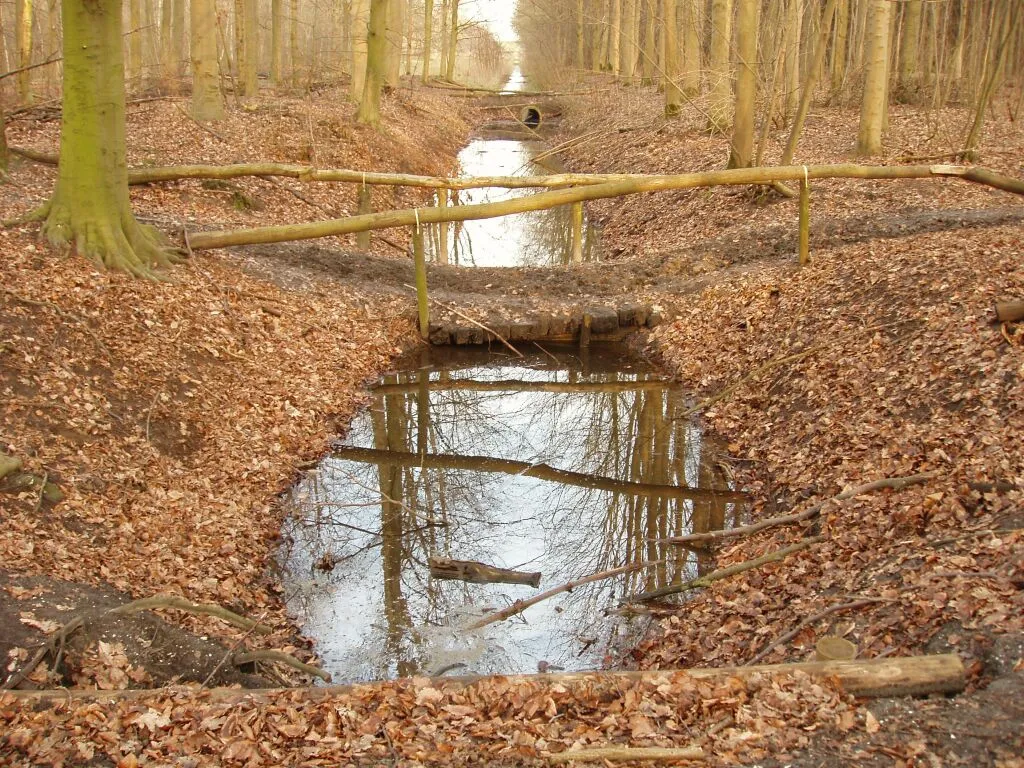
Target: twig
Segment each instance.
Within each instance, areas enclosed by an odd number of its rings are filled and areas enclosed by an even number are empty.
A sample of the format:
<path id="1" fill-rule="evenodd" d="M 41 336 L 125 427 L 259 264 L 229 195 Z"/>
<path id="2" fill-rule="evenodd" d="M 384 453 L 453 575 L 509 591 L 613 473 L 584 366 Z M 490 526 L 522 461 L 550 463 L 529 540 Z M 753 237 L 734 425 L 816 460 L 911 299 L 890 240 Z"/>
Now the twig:
<path id="1" fill-rule="evenodd" d="M 252 662 L 265 661 L 277 662 L 309 675 L 314 676 L 327 682 L 331 682 L 331 675 L 319 668 L 305 663 L 286 653 L 276 650 L 258 650 L 234 655 L 233 662 L 236 666 Z"/>
<path id="2" fill-rule="evenodd" d="M 572 749 L 562 752 L 548 755 L 547 760 L 552 763 L 563 763 L 579 761 L 591 762 L 604 761 L 614 762 L 633 761 L 665 761 L 702 760 L 706 757 L 703 750 L 699 745 L 680 748 L 653 748 L 609 747 L 586 749 Z"/>
<path id="3" fill-rule="evenodd" d="M 120 615 L 138 612 L 143 610 L 166 609 L 175 609 L 190 613 L 209 615 L 220 619 L 234 626 L 244 629 L 252 629 L 261 634 L 270 634 L 270 628 L 258 622 L 233 612 L 216 604 L 194 603 L 178 596 L 170 595 L 163 595 L 139 599 L 125 605 L 112 609 L 107 613 Z"/>
<path id="4" fill-rule="evenodd" d="M 243 634 L 224 655 L 220 661 L 204 680 L 200 686 L 203 690 L 228 662 L 234 655 L 237 650 L 259 625 L 255 624 Z M 262 620 L 266 615 L 265 611 L 257 621 Z"/>
<path id="5" fill-rule="evenodd" d="M 578 586 L 603 580 L 644 568 L 665 563 L 664 559 L 633 564 L 597 573 L 575 581 L 571 581 L 546 591 L 526 600 L 518 600 L 510 606 L 480 619 L 465 627 L 466 631 L 476 630 L 493 623 L 504 620 L 520 613 L 529 607 L 558 594 L 571 591 Z"/>
<path id="6" fill-rule="evenodd" d="M 16 673 L 11 676 L 0 688 L 0 690 L 14 690 L 30 675 L 49 653 L 56 651 L 54 669 L 56 670 L 66 642 L 68 637 L 84 625 L 84 617 L 78 616 L 73 618 L 60 628 L 51 634 L 49 638 L 30 660 Z"/>
<path id="7" fill-rule="evenodd" d="M 38 512 L 42 507 L 44 499 L 46 487 L 49 479 L 49 475 L 48 472 L 44 472 L 41 479 L 39 490 L 39 494 L 32 513 Z"/>
<path id="8" fill-rule="evenodd" d="M 883 478 L 842 492 L 834 497 L 818 503 L 802 512 L 770 518 L 750 525 L 734 528 L 660 539 L 661 543 L 680 544 L 688 544 L 703 543 L 753 534 L 770 527 L 781 526 L 803 521 L 818 515 L 827 503 L 845 500 L 886 488 L 897 490 L 925 482 L 940 475 L 937 471 L 908 476 L 893 478 Z"/>
<path id="9" fill-rule="evenodd" d="M 623 602 L 642 602 L 709 586 L 715 582 L 745 571 L 753 569 L 769 563 L 782 560 L 790 555 L 827 540 L 827 536 L 819 536 L 806 539 L 783 549 L 771 552 L 754 559 L 722 568 L 704 576 L 676 585 L 672 585 L 636 595 Z"/>
<path id="10" fill-rule="evenodd" d="M 867 598 L 848 603 L 835 605 L 820 612 L 806 619 L 795 628 L 774 640 L 766 646 L 743 666 L 750 666 L 756 664 L 768 655 L 772 650 L 796 637 L 803 629 L 834 613 L 852 610 L 881 602 L 882 601 L 874 598 Z"/>

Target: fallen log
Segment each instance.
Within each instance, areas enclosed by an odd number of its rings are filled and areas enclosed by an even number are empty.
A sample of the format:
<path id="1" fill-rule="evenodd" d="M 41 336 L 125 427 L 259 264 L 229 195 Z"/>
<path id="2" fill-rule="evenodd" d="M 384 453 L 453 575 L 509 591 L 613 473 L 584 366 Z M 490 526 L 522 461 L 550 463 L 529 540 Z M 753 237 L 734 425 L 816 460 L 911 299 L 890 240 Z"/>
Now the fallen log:
<path id="1" fill-rule="evenodd" d="M 526 585 L 538 588 L 542 576 L 542 572 L 523 572 L 510 569 L 500 568 L 476 561 L 455 560 L 448 558 L 431 556 L 428 561 L 430 575 L 435 578 L 447 580 L 456 580 L 472 583 L 498 583 Z"/>
<path id="2" fill-rule="evenodd" d="M 745 168 L 675 175 L 630 177 L 625 180 L 596 183 L 540 193 L 504 201 L 480 204 L 391 211 L 309 223 L 190 234 L 191 248 L 197 250 L 255 244 L 266 244 L 343 235 L 380 229 L 492 218 L 553 208 L 585 201 L 620 197 L 634 194 L 718 186 L 766 185 L 774 181 L 850 178 L 855 179 L 881 180 L 931 178 L 956 178 L 993 187 L 1024 196 L 1024 182 L 983 169 L 944 165 L 883 167 L 843 164 L 832 165 Z"/>
<path id="3" fill-rule="evenodd" d="M 996 317 L 999 322 L 1015 322 L 1024 320 L 1024 300 L 1011 300 L 996 303 L 995 308 Z"/>
<path id="4" fill-rule="evenodd" d="M 909 696 L 961 692 L 966 684 L 965 669 L 957 654 L 936 655 L 830 662 L 812 662 L 734 667 L 636 671 L 549 673 L 502 676 L 510 685 L 525 683 L 569 686 L 577 683 L 598 682 L 644 683 L 658 685 L 685 676 L 698 680 L 720 681 L 734 677 L 744 679 L 756 674 L 779 675 L 805 674 L 820 679 L 836 679 L 847 693 L 866 698 Z M 166 696 L 186 697 L 201 695 L 204 701 L 268 701 L 284 695 L 294 707 L 304 700 L 312 701 L 355 692 L 365 695 L 368 691 L 393 685 L 393 680 L 368 683 L 297 688 L 245 689 L 224 687 L 199 690 L 194 687 L 179 686 L 166 688 L 110 691 L 63 689 L 3 692 L 8 696 L 35 701 L 52 699 L 56 701 L 79 700 L 111 701 Z M 459 690 L 492 678 L 483 676 L 460 676 L 456 677 L 416 678 L 416 684 L 447 690 Z"/>
<path id="5" fill-rule="evenodd" d="M 547 755 L 548 762 L 555 764 L 571 762 L 619 762 L 636 761 L 645 762 L 668 761 L 692 761 L 703 760 L 705 756 L 703 749 L 699 746 L 672 748 L 655 747 L 645 748 L 616 746 L 585 749 L 572 749 Z"/>

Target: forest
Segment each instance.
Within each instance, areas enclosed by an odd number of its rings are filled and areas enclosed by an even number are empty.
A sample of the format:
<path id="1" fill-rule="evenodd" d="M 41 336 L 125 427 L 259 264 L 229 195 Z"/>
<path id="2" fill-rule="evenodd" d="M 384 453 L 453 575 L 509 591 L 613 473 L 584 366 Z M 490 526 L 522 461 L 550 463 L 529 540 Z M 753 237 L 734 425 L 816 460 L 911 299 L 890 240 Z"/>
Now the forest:
<path id="1" fill-rule="evenodd" d="M 1024 3 L 1020 0 L 13 0 L 0 8 L 0 764 L 105 766 L 530 765 L 1024 766 Z"/>

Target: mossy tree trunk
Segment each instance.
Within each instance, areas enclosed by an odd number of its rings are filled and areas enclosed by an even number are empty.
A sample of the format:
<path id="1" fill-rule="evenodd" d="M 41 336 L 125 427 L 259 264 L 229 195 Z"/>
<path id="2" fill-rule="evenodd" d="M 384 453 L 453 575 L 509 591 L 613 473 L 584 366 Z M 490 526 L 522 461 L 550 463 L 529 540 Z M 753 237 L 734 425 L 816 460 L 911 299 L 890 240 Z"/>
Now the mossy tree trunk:
<path id="1" fill-rule="evenodd" d="M 60 159 L 55 193 L 43 211 L 43 233 L 55 247 L 70 246 L 99 265 L 140 275 L 151 275 L 153 268 L 171 263 L 173 253 L 161 245 L 157 231 L 139 224 L 131 212 L 125 151 L 125 92 L 122 41 L 123 26 L 121 0 L 63 0 L 64 38 L 64 72 Z"/>
<path id="2" fill-rule="evenodd" d="M 216 7 L 215 0 L 191 0 L 191 52 L 193 87 L 192 100 L 192 116 L 198 121 L 209 121 L 222 119 L 224 115 L 223 97 L 220 89 L 219 76 Z"/>
<path id="3" fill-rule="evenodd" d="M 366 67 L 363 91 L 357 114 L 357 122 L 377 127 L 380 123 L 380 100 L 387 59 L 387 21 L 389 0 L 371 0 L 367 36 L 367 52 Z"/>

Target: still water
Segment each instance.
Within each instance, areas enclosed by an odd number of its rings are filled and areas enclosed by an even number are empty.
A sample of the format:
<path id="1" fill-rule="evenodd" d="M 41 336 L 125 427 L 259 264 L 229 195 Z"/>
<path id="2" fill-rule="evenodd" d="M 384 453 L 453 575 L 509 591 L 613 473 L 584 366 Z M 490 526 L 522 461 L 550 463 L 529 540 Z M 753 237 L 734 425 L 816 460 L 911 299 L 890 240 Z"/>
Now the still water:
<path id="1" fill-rule="evenodd" d="M 325 667 L 339 683 L 420 674 L 537 672 L 538 665 L 569 670 L 599 667 L 630 627 L 627 619 L 612 613 L 624 596 L 696 577 L 713 566 L 709 554 L 660 543 L 664 537 L 731 526 L 742 512 L 731 496 L 688 492 L 688 488 L 728 490 L 729 481 L 712 448 L 703 441 L 699 422 L 680 417 L 687 405 L 683 392 L 619 345 L 581 350 L 532 347 L 522 359 L 474 349 L 434 349 L 381 379 L 368 409 L 357 417 L 346 440 L 289 493 L 290 513 L 280 557 L 286 576 L 288 606 L 314 640 Z M 520 599 L 597 572 L 649 560 L 658 565 L 551 597 L 512 619 L 472 631 L 465 626 Z M 443 557 L 542 574 L 539 586 L 442 580 L 431 576 L 430 557 Z"/>
<path id="2" fill-rule="evenodd" d="M 441 254 L 436 231 L 430 249 L 433 260 L 461 266 L 494 267 L 528 267 L 568 265 L 572 255 L 572 224 L 570 206 L 555 209 L 454 224 L 449 231 L 447 254 Z M 458 154 L 459 176 L 534 176 L 562 172 L 562 166 L 537 134 L 521 126 L 522 139 L 476 138 Z M 452 192 L 451 204 L 476 204 L 503 201 L 527 196 L 543 190 L 527 189 L 509 190 L 493 188 Z M 586 262 L 598 258 L 598 231 L 585 220 L 582 257 Z M 505 87 L 505 91 L 518 91 L 524 87 L 521 71 L 516 67 Z M 518 109 L 512 109 L 508 115 L 495 111 L 497 118 L 510 119 L 518 116 Z"/>

